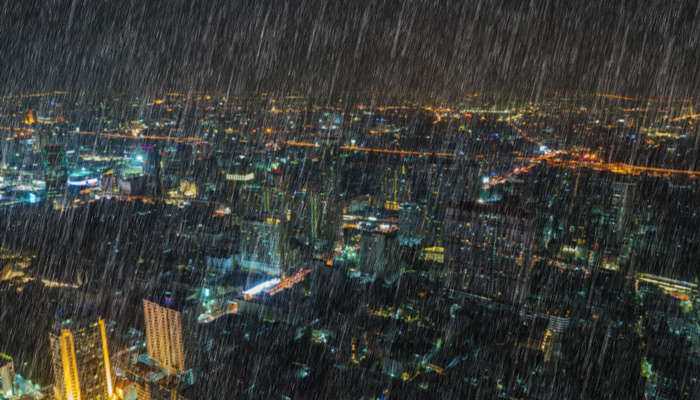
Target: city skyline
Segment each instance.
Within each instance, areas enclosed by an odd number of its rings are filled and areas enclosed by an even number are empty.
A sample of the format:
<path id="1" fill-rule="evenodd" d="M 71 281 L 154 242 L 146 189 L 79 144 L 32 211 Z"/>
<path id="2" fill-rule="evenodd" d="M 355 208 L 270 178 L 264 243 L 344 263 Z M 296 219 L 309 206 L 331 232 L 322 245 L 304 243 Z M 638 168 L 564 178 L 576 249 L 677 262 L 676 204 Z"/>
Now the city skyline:
<path id="1" fill-rule="evenodd" d="M 257 399 L 700 400 L 700 58 L 700 3 L 688 1 L 380 1 L 58 1 L 43 3 L 31 0 L 0 6 L 0 222 L 0 400 L 182 400 Z"/>

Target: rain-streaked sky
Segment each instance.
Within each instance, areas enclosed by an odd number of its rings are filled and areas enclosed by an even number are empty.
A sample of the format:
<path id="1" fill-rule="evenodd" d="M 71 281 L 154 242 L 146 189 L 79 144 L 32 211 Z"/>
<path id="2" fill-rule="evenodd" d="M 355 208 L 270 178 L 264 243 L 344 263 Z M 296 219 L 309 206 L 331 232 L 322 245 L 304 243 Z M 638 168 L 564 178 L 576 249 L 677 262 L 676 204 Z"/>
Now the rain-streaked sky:
<path id="1" fill-rule="evenodd" d="M 695 96 L 700 90 L 700 1 L 653 0 L 643 1 L 509 1 L 505 0 L 407 1 L 221 0 L 123 1 L 83 0 L 6 0 L 0 10 L 3 91 L 34 89 L 106 89 L 142 92 L 184 88 L 211 89 L 236 93 L 256 90 L 293 91 L 318 95 L 367 92 L 413 96 L 455 96 L 476 91 L 490 91 L 532 98 L 553 90 L 685 96 Z"/>

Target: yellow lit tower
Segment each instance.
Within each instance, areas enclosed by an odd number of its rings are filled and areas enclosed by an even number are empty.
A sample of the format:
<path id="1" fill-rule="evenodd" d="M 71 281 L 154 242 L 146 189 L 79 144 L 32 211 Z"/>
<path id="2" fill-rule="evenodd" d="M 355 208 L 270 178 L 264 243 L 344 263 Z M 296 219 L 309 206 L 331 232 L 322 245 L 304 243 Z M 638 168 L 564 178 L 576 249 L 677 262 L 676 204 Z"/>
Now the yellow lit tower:
<path id="1" fill-rule="evenodd" d="M 172 374 L 179 374 L 185 372 L 185 359 L 182 324 L 182 315 L 175 305 L 174 300 L 167 295 L 161 300 L 152 300 L 144 299 L 143 302 L 147 349 L 149 357 L 158 363 L 163 369 Z"/>
<path id="2" fill-rule="evenodd" d="M 23 123 L 27 125 L 32 126 L 36 124 L 38 120 L 35 113 L 31 107 L 30 106 L 24 116 Z"/>
<path id="3" fill-rule="evenodd" d="M 398 196 L 398 172 L 394 170 L 394 174 L 392 182 L 392 190 L 393 196 L 391 200 L 385 200 L 384 206 L 386 210 L 395 211 L 400 210 L 400 206 Z"/>
<path id="4" fill-rule="evenodd" d="M 103 319 L 99 319 L 95 323 L 80 323 L 70 320 L 63 321 L 55 331 L 50 333 L 50 340 L 54 378 L 54 399 L 59 400 L 100 400 L 113 398 L 113 381 L 105 323 Z"/>

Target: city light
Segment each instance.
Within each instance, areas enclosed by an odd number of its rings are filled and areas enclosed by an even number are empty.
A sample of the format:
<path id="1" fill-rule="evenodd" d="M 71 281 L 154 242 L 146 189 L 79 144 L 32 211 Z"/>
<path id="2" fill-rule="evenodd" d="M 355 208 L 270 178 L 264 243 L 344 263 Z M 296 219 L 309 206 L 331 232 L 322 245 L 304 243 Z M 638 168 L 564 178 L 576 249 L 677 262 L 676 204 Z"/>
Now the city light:
<path id="1" fill-rule="evenodd" d="M 282 281 L 278 278 L 274 278 L 269 280 L 262 282 L 250 288 L 243 291 L 244 296 L 249 297 L 253 297 L 270 289 L 274 287 Z"/>
<path id="2" fill-rule="evenodd" d="M 0 136 L 0 400 L 401 399 L 516 399 L 637 400 L 700 399 L 700 78 L 700 6 L 691 2 L 471 2 L 452 0 L 420 2 L 235 2 L 203 0 L 174 5 L 147 1 L 135 7 L 114 1 L 85 4 L 22 0 L 0 12 L 3 56 Z"/>

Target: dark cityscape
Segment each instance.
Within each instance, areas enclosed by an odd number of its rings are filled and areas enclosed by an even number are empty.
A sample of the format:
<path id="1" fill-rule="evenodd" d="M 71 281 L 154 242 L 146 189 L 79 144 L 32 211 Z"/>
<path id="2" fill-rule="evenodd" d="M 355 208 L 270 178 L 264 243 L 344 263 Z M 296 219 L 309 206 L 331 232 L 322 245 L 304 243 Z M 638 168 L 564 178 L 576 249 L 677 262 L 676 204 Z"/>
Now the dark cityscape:
<path id="1" fill-rule="evenodd" d="M 700 3 L 691 1 L 345 1 L 187 1 L 30 0 L 2 3 L 0 14 L 0 400 L 122 400 L 315 399 L 700 400 Z"/>

